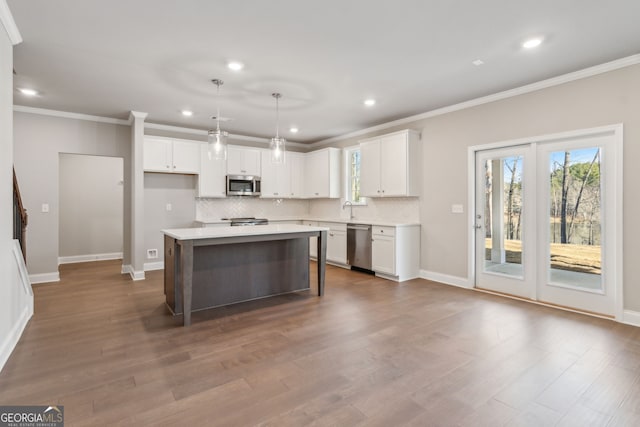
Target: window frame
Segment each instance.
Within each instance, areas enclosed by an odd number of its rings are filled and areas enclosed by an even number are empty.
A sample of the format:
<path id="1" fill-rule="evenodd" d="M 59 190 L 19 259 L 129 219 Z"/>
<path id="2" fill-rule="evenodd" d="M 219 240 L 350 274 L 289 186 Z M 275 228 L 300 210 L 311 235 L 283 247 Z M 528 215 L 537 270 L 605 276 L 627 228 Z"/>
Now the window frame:
<path id="1" fill-rule="evenodd" d="M 360 196 L 360 202 L 353 201 L 352 187 L 353 179 L 351 167 L 351 162 L 352 156 L 354 152 L 360 152 L 360 145 L 355 145 L 353 146 L 345 147 L 343 150 L 343 154 L 344 163 L 343 167 L 344 173 L 344 201 L 352 203 L 353 206 L 367 206 L 367 198 L 363 196 Z"/>

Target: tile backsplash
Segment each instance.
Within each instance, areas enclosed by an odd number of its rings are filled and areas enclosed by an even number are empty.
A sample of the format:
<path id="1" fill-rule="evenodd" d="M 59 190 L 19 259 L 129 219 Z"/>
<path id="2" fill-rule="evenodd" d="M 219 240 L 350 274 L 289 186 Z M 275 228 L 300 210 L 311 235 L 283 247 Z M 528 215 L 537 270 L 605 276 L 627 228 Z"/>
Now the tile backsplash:
<path id="1" fill-rule="evenodd" d="M 368 198 L 366 206 L 353 206 L 354 219 L 358 221 L 374 220 L 401 223 L 419 223 L 419 198 Z M 334 218 L 349 219 L 349 208 L 342 208 L 343 199 L 319 199 L 310 201 L 309 210 L 309 217 L 316 218 Z"/>
<path id="2" fill-rule="evenodd" d="M 196 220 L 203 221 L 216 221 L 221 218 L 242 217 L 272 218 L 293 217 L 306 218 L 304 217 L 334 219 L 349 219 L 349 208 L 342 209 L 343 199 L 322 199 L 304 200 L 282 199 L 267 199 L 243 197 L 231 197 L 222 199 L 196 199 Z M 353 206 L 354 220 L 375 220 L 402 223 L 419 223 L 419 198 L 385 198 L 375 199 L 369 198 L 366 206 Z"/>
<path id="3" fill-rule="evenodd" d="M 309 200 L 279 199 L 267 199 L 244 197 L 230 197 L 222 199 L 196 199 L 196 220 L 203 221 L 209 221 L 218 220 L 222 218 L 245 217 L 267 218 L 282 217 L 304 217 L 308 216 L 309 208 Z"/>

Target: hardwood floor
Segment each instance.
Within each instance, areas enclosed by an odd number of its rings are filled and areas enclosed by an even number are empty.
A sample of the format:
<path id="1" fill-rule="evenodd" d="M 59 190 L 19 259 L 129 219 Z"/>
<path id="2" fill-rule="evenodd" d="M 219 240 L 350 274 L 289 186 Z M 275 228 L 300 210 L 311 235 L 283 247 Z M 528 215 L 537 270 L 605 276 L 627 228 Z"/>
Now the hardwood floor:
<path id="1" fill-rule="evenodd" d="M 0 376 L 0 404 L 59 404 L 65 407 L 66 425 L 154 425 L 287 426 L 312 425 L 352 426 L 551 425 L 640 425 L 640 328 L 420 280 L 396 283 L 328 266 L 326 294 L 323 298 L 304 292 L 195 313 L 191 328 L 180 327 L 181 317 L 173 318 L 165 307 L 161 271 L 147 273 L 146 281 L 134 282 L 120 273 L 120 261 L 62 265 L 60 283 L 34 286 L 36 313 Z"/>

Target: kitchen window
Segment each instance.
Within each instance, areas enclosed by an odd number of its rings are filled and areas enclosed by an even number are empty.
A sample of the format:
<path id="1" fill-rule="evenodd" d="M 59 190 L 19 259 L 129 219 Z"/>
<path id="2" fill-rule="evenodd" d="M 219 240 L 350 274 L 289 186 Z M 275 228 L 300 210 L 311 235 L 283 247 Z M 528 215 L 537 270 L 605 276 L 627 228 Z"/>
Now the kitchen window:
<path id="1" fill-rule="evenodd" d="M 361 155 L 359 146 L 344 148 L 345 156 L 345 175 L 346 179 L 345 184 L 345 201 L 349 201 L 354 205 L 366 205 L 366 199 L 360 196 L 360 169 Z"/>

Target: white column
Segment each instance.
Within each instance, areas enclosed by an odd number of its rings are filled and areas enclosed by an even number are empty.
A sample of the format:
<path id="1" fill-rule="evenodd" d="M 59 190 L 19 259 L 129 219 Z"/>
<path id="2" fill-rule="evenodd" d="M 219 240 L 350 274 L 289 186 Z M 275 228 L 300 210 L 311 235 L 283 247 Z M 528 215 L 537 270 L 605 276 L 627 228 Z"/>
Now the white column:
<path id="1" fill-rule="evenodd" d="M 130 115 L 131 125 L 131 225 L 131 268 L 129 272 L 133 280 L 145 280 L 144 263 L 144 182 L 143 159 L 144 133 L 144 121 L 148 114 L 146 113 L 131 111 Z"/>
<path id="2" fill-rule="evenodd" d="M 504 245 L 504 163 L 502 159 L 495 159 L 490 161 L 492 162 L 492 198 L 491 202 L 492 214 L 492 239 L 491 262 L 503 264 L 506 260 Z"/>

